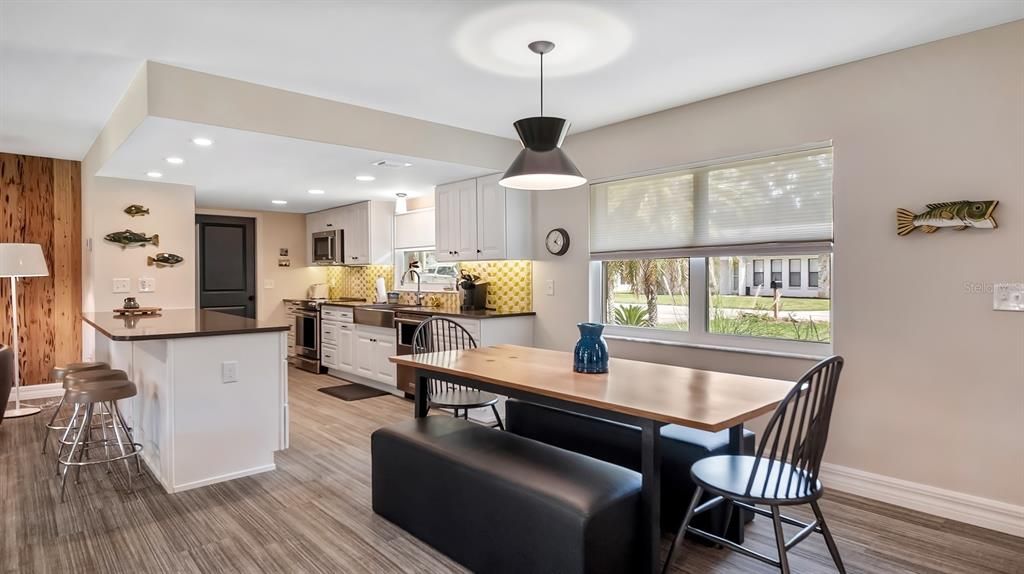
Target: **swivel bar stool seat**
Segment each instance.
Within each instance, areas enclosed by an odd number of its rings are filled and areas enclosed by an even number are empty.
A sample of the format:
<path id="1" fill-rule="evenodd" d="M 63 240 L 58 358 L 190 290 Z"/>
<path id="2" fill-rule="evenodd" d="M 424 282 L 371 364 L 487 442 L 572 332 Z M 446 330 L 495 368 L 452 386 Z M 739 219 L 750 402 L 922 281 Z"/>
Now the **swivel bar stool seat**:
<path id="1" fill-rule="evenodd" d="M 54 383 L 61 383 L 66 392 L 67 386 L 65 380 L 66 376 L 70 374 L 103 370 L 110 370 L 110 365 L 105 362 L 75 362 L 62 365 L 58 365 L 51 369 L 50 376 L 50 380 Z M 60 421 L 58 424 L 57 418 L 65 403 L 65 399 L 63 395 L 60 399 L 44 429 L 42 441 L 42 453 L 45 454 L 47 449 L 47 445 L 51 431 L 61 431 L 66 429 L 66 421 Z"/>
<path id="2" fill-rule="evenodd" d="M 65 401 L 75 406 L 75 410 L 64 436 L 58 456 L 58 466 L 61 470 L 61 500 L 64 500 L 68 471 L 75 467 L 77 483 L 82 466 L 106 464 L 110 473 L 110 463 L 123 460 L 127 471 L 128 487 L 130 492 L 132 472 L 128 459 L 135 457 L 136 472 L 141 475 L 141 463 L 138 458 L 143 446 L 134 442 L 129 429 L 117 406 L 117 401 L 130 398 L 138 394 L 135 384 L 125 378 L 118 378 L 117 371 L 104 375 L 89 377 L 84 374 L 68 376 L 69 386 L 65 395 Z M 101 419 L 99 423 L 102 438 L 93 439 L 93 421 L 97 406 L 108 415 L 113 440 L 107 436 L 107 422 Z M 91 455 L 98 446 L 102 448 L 103 456 L 95 460 Z M 109 449 L 116 444 L 118 454 L 109 455 Z M 66 456 L 63 451 L 66 443 L 70 448 Z M 74 439 L 68 443 L 67 439 L 74 432 Z"/>

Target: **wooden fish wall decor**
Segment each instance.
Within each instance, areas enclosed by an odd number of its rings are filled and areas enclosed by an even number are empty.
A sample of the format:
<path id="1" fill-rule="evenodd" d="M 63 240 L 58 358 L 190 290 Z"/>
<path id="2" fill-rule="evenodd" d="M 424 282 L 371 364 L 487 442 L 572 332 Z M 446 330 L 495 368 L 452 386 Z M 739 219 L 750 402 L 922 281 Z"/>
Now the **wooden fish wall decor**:
<path id="1" fill-rule="evenodd" d="M 129 229 L 124 230 L 107 234 L 103 239 L 120 245 L 124 249 L 131 245 L 143 245 L 149 243 L 155 246 L 159 246 L 159 234 L 154 234 L 150 238 L 141 233 L 135 232 Z"/>
<path id="2" fill-rule="evenodd" d="M 147 266 L 155 266 L 159 268 L 163 267 L 172 266 L 182 262 L 184 259 L 179 255 L 171 253 L 159 253 L 154 256 L 147 256 Z"/>
<path id="3" fill-rule="evenodd" d="M 143 216 L 150 214 L 150 210 L 141 205 L 137 204 L 131 204 L 122 211 L 132 217 Z"/>
<path id="4" fill-rule="evenodd" d="M 897 232 L 899 236 L 904 236 L 919 228 L 925 233 L 933 233 L 939 229 L 945 227 L 963 230 L 969 227 L 983 229 L 994 229 L 999 226 L 992 215 L 999 202 L 994 200 L 984 201 L 957 201 L 927 204 L 924 212 L 917 214 L 905 209 L 897 209 Z"/>

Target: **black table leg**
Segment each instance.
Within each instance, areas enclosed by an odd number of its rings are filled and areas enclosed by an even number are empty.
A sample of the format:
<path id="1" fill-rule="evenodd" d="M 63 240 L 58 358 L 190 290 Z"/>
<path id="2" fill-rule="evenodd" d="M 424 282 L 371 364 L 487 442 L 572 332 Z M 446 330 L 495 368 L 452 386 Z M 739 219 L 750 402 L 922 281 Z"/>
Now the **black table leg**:
<path id="1" fill-rule="evenodd" d="M 738 544 L 744 543 L 744 532 L 745 520 L 751 512 L 740 509 L 734 506 L 732 509 L 732 515 L 728 522 L 728 527 L 724 537 Z M 738 424 L 729 428 L 729 445 L 728 454 L 735 455 L 740 455 L 745 454 L 743 441 L 744 429 L 743 423 Z"/>
<path id="2" fill-rule="evenodd" d="M 642 425 L 642 459 L 641 526 L 643 530 L 641 538 L 644 563 L 642 571 L 659 573 L 661 537 L 660 512 L 661 496 L 661 458 L 660 429 L 663 424 L 653 421 L 644 421 Z"/>
<path id="3" fill-rule="evenodd" d="M 425 372 L 417 371 L 415 377 L 414 414 L 415 418 L 423 418 L 427 416 L 428 378 Z"/>

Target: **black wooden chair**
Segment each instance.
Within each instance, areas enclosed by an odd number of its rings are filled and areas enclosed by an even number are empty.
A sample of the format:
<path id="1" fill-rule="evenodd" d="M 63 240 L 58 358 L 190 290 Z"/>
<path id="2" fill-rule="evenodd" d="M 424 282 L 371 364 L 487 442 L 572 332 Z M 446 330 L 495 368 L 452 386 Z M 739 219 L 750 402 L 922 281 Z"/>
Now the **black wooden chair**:
<path id="1" fill-rule="evenodd" d="M 469 409 L 490 407 L 495 415 L 498 428 L 504 430 L 504 426 L 497 409 L 498 396 L 491 393 L 445 381 L 429 379 L 427 407 L 451 408 L 456 418 L 461 411 L 464 419 L 468 419 Z M 433 317 L 420 323 L 413 335 L 412 348 L 413 354 L 472 349 L 477 347 L 476 341 L 464 327 L 455 321 L 441 317 Z"/>
<path id="2" fill-rule="evenodd" d="M 805 373 L 780 404 L 769 421 L 755 456 L 722 455 L 705 458 L 692 465 L 691 475 L 697 487 L 663 568 L 663 574 L 669 570 L 675 552 L 687 532 L 725 546 L 778 568 L 784 573 L 790 573 L 786 552 L 814 532 L 821 533 L 839 572 L 846 573 L 838 550 L 817 502 L 824 492 L 818 478 L 843 359 L 834 355 L 820 362 Z M 778 556 L 777 560 L 716 535 L 690 526 L 693 517 L 723 503 L 737 506 L 771 518 L 773 522 Z M 810 504 L 816 519 L 807 524 L 780 514 L 780 506 Z M 790 540 L 786 541 L 782 527 L 782 522 L 802 528 Z M 715 497 L 697 506 L 704 491 Z M 767 505 L 771 512 L 754 506 Z"/>

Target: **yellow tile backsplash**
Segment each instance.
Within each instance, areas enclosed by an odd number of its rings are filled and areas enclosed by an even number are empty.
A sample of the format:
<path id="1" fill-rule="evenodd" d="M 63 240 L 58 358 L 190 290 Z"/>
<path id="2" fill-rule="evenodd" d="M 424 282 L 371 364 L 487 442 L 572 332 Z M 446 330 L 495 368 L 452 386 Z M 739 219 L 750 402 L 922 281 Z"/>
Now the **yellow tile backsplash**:
<path id="1" fill-rule="evenodd" d="M 460 269 L 480 276 L 489 282 L 487 302 L 488 307 L 504 312 L 532 312 L 532 261 L 524 260 L 500 261 L 465 262 L 459 263 Z M 357 267 L 330 267 L 327 271 L 327 279 L 331 297 L 354 297 L 373 299 L 375 290 L 374 284 L 377 277 L 384 277 L 387 289 L 392 291 L 394 283 L 394 270 L 392 266 L 376 265 Z M 427 302 L 435 296 L 440 307 L 450 307 L 459 305 L 458 292 L 432 292 L 427 295 Z M 400 296 L 401 303 L 410 304 L 414 303 L 412 293 L 404 292 Z"/>

